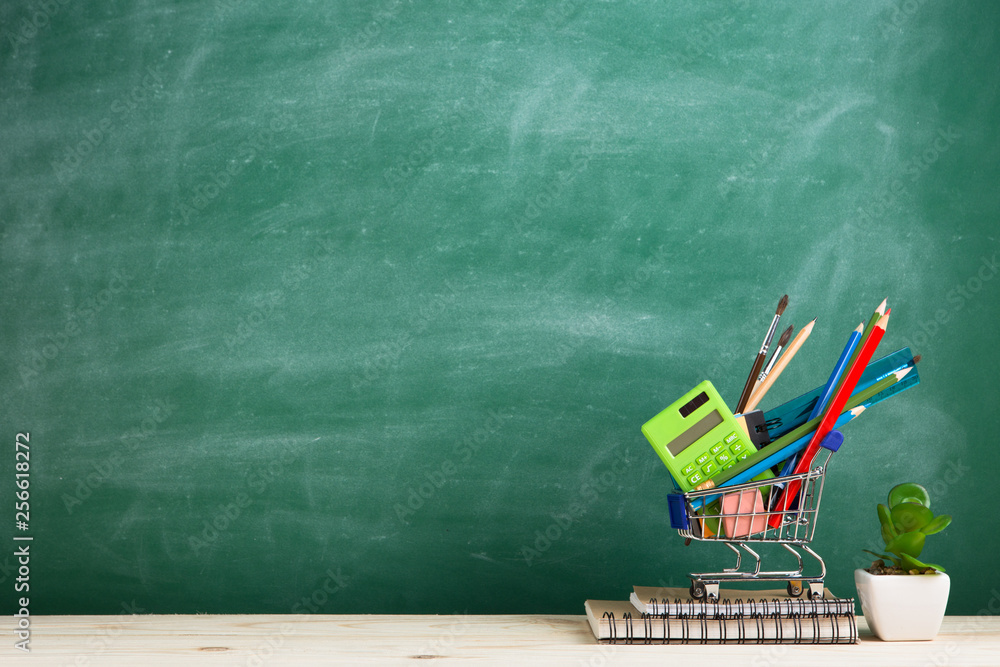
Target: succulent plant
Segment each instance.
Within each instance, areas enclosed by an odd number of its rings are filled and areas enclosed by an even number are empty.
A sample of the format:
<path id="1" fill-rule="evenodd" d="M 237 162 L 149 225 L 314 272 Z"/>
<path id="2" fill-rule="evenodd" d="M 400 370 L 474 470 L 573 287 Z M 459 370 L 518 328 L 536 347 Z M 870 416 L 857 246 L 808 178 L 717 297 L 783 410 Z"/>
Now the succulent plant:
<path id="1" fill-rule="evenodd" d="M 908 573 L 912 571 L 923 573 L 929 568 L 944 572 L 944 568 L 937 564 L 920 562 L 917 558 L 923 550 L 926 537 L 944 530 L 952 522 L 952 517 L 948 515 L 935 516 L 930 509 L 930 499 L 927 490 L 921 485 L 914 483 L 904 483 L 893 487 L 888 494 L 888 505 L 877 504 L 877 513 L 887 554 L 878 553 L 866 549 L 865 551 L 885 560 L 891 561 L 896 567 Z"/>

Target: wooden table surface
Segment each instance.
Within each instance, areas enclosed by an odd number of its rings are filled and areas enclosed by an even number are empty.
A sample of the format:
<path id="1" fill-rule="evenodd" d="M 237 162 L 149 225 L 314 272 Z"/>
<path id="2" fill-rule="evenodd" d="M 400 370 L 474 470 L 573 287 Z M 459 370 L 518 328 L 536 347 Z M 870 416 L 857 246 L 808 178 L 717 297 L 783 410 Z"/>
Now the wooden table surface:
<path id="1" fill-rule="evenodd" d="M 857 645 L 823 646 L 769 645 L 623 645 L 597 644 L 584 616 L 554 615 L 443 616 L 313 615 L 137 615 L 133 616 L 32 616 L 29 655 L 15 648 L 14 619 L 7 615 L 1 622 L 0 663 L 86 667 L 126 665 L 144 667 L 202 664 L 260 667 L 267 665 L 306 665 L 425 664 L 473 664 L 574 665 L 600 667 L 607 665 L 666 665 L 697 661 L 699 665 L 751 665 L 755 667 L 846 665 L 906 666 L 1000 665 L 1000 617 L 947 617 L 936 641 L 883 643 L 873 637 L 860 617 L 861 642 Z"/>

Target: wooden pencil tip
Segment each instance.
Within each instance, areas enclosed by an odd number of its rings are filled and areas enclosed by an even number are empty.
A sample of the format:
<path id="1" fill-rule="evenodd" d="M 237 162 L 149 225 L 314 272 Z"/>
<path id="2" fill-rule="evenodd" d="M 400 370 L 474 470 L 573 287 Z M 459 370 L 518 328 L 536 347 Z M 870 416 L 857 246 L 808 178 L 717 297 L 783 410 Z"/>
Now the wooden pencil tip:
<path id="1" fill-rule="evenodd" d="M 789 298 L 786 293 L 779 301 L 776 311 L 776 315 L 782 315 L 788 304 Z"/>
<path id="2" fill-rule="evenodd" d="M 864 322 L 861 322 L 855 330 L 855 332 L 859 333 L 863 333 L 864 327 Z"/>
<path id="3" fill-rule="evenodd" d="M 850 411 L 855 417 L 859 415 L 866 410 L 865 406 L 861 405 L 851 409 Z"/>
<path id="4" fill-rule="evenodd" d="M 876 312 L 880 315 L 881 315 L 885 314 L 886 310 L 887 303 L 887 299 L 888 298 L 884 299 L 876 310 Z"/>

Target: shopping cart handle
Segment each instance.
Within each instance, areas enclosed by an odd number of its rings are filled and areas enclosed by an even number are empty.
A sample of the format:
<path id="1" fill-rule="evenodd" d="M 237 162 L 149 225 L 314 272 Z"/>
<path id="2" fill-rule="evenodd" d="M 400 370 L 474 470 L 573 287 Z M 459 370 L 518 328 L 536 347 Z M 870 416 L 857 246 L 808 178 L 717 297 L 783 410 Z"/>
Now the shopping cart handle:
<path id="1" fill-rule="evenodd" d="M 843 434 L 837 430 L 832 430 L 826 435 L 820 443 L 820 446 L 829 450 L 832 452 L 837 452 L 844 440 Z"/>
<path id="2" fill-rule="evenodd" d="M 681 530 L 688 530 L 690 526 L 685 507 L 685 500 L 683 494 L 668 494 L 668 508 L 671 528 Z"/>

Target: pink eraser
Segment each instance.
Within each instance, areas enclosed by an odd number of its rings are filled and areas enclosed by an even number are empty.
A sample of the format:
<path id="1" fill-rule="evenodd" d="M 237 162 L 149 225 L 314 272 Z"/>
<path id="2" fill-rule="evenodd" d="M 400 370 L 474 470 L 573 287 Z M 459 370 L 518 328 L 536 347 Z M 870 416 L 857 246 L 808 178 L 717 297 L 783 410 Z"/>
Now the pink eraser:
<path id="1" fill-rule="evenodd" d="M 761 493 L 758 489 L 747 489 L 738 493 L 730 493 L 723 496 L 722 503 L 723 522 L 726 535 L 731 538 L 742 537 L 763 531 L 766 526 L 766 515 Z"/>

